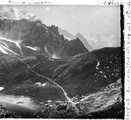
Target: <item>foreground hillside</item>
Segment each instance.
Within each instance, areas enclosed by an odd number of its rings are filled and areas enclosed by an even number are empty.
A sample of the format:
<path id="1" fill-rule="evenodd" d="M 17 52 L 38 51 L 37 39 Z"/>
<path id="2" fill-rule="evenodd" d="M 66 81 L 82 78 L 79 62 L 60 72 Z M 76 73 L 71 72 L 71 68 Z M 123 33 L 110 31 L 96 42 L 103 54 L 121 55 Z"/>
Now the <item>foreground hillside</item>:
<path id="1" fill-rule="evenodd" d="M 2 88 L 0 92 L 0 97 L 6 101 L 0 101 L 0 102 L 6 109 L 22 117 L 27 117 L 26 113 L 28 113 L 28 117 L 61 118 L 97 118 L 123 118 L 123 108 L 122 91 L 121 68 L 121 48 L 104 48 L 87 53 L 80 54 L 69 58 L 58 59 L 54 59 L 40 55 L 25 58 L 1 54 L 0 57 L 0 79 L 1 77 L 0 86 Z M 65 96 L 59 86 L 63 88 L 67 94 L 71 99 L 79 111 L 79 115 L 75 113 L 73 108 L 68 106 L 68 102 Z M 114 109 L 116 114 L 111 113 Z M 58 83 L 58 86 L 54 83 Z M 13 105 L 15 107 L 9 107 Z M 18 112 L 20 109 L 22 112 Z M 19 110 L 16 109 L 18 106 Z M 29 111 L 25 112 L 24 111 Z"/>

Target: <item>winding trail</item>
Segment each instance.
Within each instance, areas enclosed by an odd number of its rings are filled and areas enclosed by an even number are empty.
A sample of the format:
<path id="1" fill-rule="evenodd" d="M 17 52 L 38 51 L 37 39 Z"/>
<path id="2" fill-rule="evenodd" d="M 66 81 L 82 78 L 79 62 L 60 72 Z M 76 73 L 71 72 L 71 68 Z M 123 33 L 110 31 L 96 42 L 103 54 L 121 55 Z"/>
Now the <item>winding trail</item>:
<path id="1" fill-rule="evenodd" d="M 59 88 L 60 88 L 64 95 L 67 100 L 67 102 L 68 102 L 70 106 L 67 107 L 73 107 L 76 113 L 79 114 L 79 110 L 78 109 L 75 105 L 75 103 L 69 98 L 71 97 L 68 97 L 67 93 L 65 91 L 61 86 L 49 78 L 42 75 L 33 70 L 30 66 L 17 56 L 21 56 L 11 50 L 7 47 L 7 48 L 4 46 L 5 49 L 7 49 L 14 54 L 14 57 L 18 59 L 20 61 L 27 66 L 27 70 L 29 70 L 33 73 L 40 77 L 44 78 L 51 82 L 51 83 L 55 85 Z M 23 41 L 20 40 L 14 41 L 10 39 L 5 38 L 0 36 L 0 40 L 1 38 L 2 40 L 14 43 L 20 50 L 21 54 L 22 56 L 22 53 L 20 43 Z M 58 37 L 56 34 L 55 34 L 50 30 L 46 27 L 46 29 L 47 29 L 53 33 L 54 35 Z"/>
<path id="2" fill-rule="evenodd" d="M 17 56 L 17 60 L 18 59 L 24 64 L 27 66 L 27 70 L 31 70 L 30 71 L 38 76 L 46 79 L 55 85 L 59 88 L 60 88 L 64 95 L 67 100 L 68 104 L 69 102 L 69 107 L 73 107 L 75 111 L 77 114 L 78 115 L 79 114 L 79 110 L 75 105 L 75 104 L 70 98 L 69 96 L 68 98 L 68 96 L 64 89 L 58 84 L 49 78 L 42 75 L 33 70 L 32 69 L 29 65 L 19 58 Z"/>

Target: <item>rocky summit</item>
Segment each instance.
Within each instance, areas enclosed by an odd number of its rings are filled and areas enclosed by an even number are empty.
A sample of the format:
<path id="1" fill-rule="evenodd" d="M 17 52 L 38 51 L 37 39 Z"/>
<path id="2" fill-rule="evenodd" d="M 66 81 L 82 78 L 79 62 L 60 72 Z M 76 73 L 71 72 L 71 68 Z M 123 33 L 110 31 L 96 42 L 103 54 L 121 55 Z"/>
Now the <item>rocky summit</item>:
<path id="1" fill-rule="evenodd" d="M 84 47 L 83 43 L 78 38 L 74 39 L 71 41 L 69 41 L 62 36 L 64 35 L 60 35 L 58 31 L 58 27 L 54 25 L 50 26 L 46 26 L 42 21 L 38 19 L 32 21 L 31 22 L 30 17 L 21 17 L 18 19 L 17 20 L 14 16 L 14 19 L 6 16 L 7 17 L 3 16 L 5 17 L 1 17 L 3 19 L 0 19 L 0 51 L 6 54 L 10 53 L 13 54 L 21 56 L 28 56 L 39 55 L 49 56 L 49 57 L 58 59 L 59 58 L 63 58 L 68 57 L 79 54 L 80 53 L 88 52 L 88 49 Z M 9 10 L 9 13 L 7 12 L 9 15 L 10 11 Z M 4 14 L 0 15 L 2 16 Z"/>

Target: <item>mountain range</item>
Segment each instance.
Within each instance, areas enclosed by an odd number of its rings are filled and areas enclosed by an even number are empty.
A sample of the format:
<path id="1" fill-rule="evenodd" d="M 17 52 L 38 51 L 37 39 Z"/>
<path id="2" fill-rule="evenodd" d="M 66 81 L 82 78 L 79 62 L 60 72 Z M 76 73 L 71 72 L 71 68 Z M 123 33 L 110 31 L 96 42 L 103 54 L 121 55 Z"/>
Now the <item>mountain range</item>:
<path id="1" fill-rule="evenodd" d="M 26 20 L 28 19 L 16 20 L 10 20 L 6 19 L 4 20 L 0 20 L 0 28 L 1 38 L 0 36 L 1 49 L 3 48 L 4 50 L 2 51 L 7 51 L 8 48 L 16 54 L 19 54 L 25 56 L 30 56 L 32 55 L 41 54 L 52 57 L 59 58 L 63 57 L 67 57 L 78 54 L 79 53 L 88 52 L 88 50 L 87 50 L 79 39 L 75 39 L 71 41 L 65 40 L 63 36 L 58 33 L 58 28 L 53 25 L 49 27 L 48 27 L 40 22 L 42 21 L 36 21 L 34 22 Z"/>
<path id="2" fill-rule="evenodd" d="M 60 33 L 60 28 L 54 25 L 50 26 L 46 26 L 41 20 L 36 19 L 30 19 L 29 15 L 30 16 L 28 12 L 20 12 L 19 15 L 23 14 L 29 17 L 22 17 L 18 16 L 13 19 L 12 14 L 16 16 L 16 11 L 13 9 L 2 13 L 0 18 L 0 106 L 0 117 L 3 118 L 72 118 L 124 118 L 122 87 L 122 78 L 121 47 L 107 47 L 95 50 L 90 51 L 91 47 L 82 35 L 79 32 L 77 35 L 73 36 L 65 31 L 63 33 Z M 73 37 L 72 41 L 67 39 L 65 34 L 68 34 L 68 37 Z"/>

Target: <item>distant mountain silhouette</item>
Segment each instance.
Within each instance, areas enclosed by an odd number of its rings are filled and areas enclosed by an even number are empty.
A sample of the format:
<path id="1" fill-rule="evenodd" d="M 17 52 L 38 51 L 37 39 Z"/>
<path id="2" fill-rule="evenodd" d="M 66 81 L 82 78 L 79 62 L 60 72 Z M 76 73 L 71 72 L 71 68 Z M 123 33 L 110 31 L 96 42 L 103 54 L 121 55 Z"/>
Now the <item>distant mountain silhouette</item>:
<path id="1" fill-rule="evenodd" d="M 90 45 L 86 39 L 87 38 L 83 38 L 85 37 L 80 33 L 78 33 L 75 35 L 71 34 L 71 33 L 64 29 L 59 29 L 61 28 L 58 29 L 60 34 L 64 36 L 66 39 L 70 40 L 78 38 L 81 40 L 85 47 L 91 51 L 92 50 L 93 50 L 92 46 Z"/>
<path id="2" fill-rule="evenodd" d="M 89 50 L 93 50 L 92 46 L 87 42 L 86 38 L 84 38 L 84 36 L 79 33 L 78 33 L 73 37 L 75 38 L 79 38 L 81 40 L 85 47 L 89 49 Z"/>
<path id="3" fill-rule="evenodd" d="M 60 27 L 58 30 L 60 34 L 64 36 L 66 38 L 70 40 L 74 38 L 74 37 L 71 33 L 64 29 L 60 29 Z"/>

